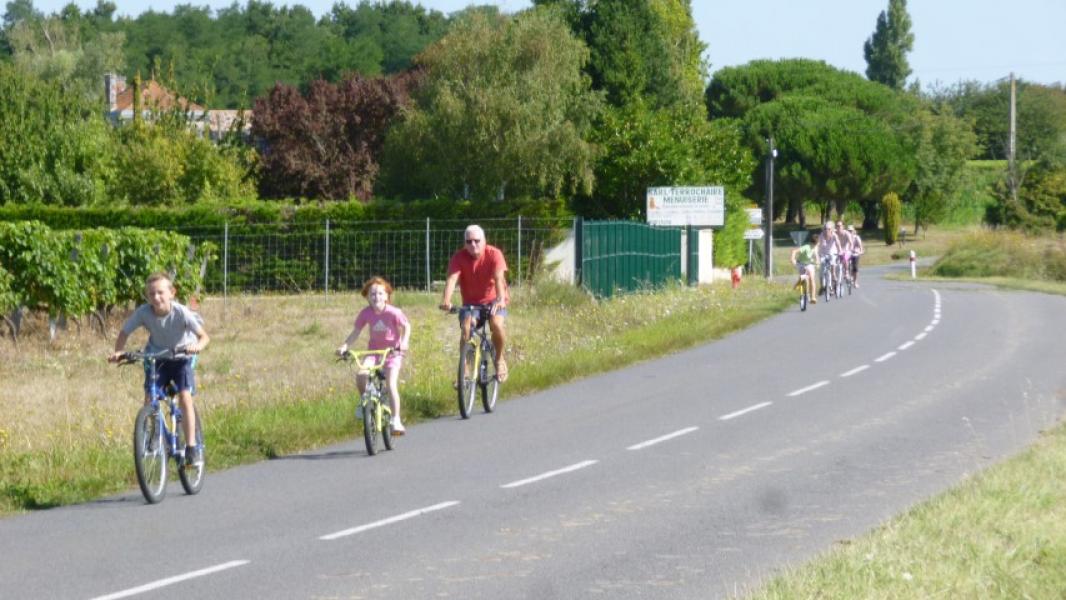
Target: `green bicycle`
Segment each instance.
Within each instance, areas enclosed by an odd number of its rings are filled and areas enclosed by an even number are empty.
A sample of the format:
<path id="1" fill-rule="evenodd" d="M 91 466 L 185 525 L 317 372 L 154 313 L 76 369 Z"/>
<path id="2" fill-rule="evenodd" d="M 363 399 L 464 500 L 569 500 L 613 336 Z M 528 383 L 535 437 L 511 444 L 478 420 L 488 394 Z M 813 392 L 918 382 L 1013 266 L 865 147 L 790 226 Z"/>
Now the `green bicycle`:
<path id="1" fill-rule="evenodd" d="M 357 375 L 361 374 L 367 376 L 366 386 L 357 405 L 356 418 L 363 423 L 363 434 L 367 452 L 371 457 L 379 451 L 378 439 L 380 439 L 386 450 L 393 450 L 392 411 L 388 402 L 383 399 L 387 386 L 383 368 L 392 349 L 370 351 L 346 352 L 338 359 L 345 361 Z"/>

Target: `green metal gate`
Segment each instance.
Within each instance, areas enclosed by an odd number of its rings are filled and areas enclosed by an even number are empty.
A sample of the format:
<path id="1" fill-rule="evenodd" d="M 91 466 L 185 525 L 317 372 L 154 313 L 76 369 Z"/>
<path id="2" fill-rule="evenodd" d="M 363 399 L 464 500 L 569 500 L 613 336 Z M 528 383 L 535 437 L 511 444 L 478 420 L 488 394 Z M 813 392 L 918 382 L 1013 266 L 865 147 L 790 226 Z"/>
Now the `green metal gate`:
<path id="1" fill-rule="evenodd" d="M 681 229 L 653 227 L 643 223 L 626 221 L 579 221 L 577 229 L 580 239 L 578 244 L 580 272 L 579 279 L 582 286 L 597 296 L 608 297 L 617 292 L 630 292 L 644 288 L 660 286 L 667 282 L 681 280 Z"/>

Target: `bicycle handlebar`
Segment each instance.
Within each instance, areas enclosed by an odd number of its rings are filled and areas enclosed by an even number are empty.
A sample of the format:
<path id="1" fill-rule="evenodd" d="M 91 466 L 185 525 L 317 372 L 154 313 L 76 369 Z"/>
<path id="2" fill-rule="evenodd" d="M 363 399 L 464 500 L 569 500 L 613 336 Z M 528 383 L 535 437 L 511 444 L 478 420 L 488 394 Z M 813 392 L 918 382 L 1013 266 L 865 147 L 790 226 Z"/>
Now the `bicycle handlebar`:
<path id="1" fill-rule="evenodd" d="M 179 346 L 174 348 L 165 349 L 152 353 L 147 352 L 143 350 L 123 352 L 116 361 L 119 366 L 131 364 L 147 359 L 158 360 L 191 358 L 196 355 L 187 353 L 185 346 Z"/>

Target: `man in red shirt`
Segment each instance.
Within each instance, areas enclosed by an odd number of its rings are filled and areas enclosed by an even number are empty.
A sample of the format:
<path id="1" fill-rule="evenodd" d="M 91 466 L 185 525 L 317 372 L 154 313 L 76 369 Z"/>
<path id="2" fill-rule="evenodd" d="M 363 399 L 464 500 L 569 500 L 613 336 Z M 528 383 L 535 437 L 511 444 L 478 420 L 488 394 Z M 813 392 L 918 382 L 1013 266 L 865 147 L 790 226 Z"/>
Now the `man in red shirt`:
<path id="1" fill-rule="evenodd" d="M 497 248 L 486 243 L 484 231 L 479 225 L 469 225 L 464 232 L 464 248 L 453 254 L 448 267 L 448 273 L 440 309 L 447 311 L 452 308 L 451 297 L 458 282 L 463 305 L 486 305 L 493 344 L 496 350 L 496 363 L 497 377 L 501 383 L 507 379 L 507 365 L 504 359 L 505 337 L 504 321 L 508 296 L 505 275 L 507 265 L 503 253 Z M 465 343 L 470 336 L 473 319 L 479 311 L 473 310 L 461 310 L 459 316 L 462 332 L 461 343 Z"/>

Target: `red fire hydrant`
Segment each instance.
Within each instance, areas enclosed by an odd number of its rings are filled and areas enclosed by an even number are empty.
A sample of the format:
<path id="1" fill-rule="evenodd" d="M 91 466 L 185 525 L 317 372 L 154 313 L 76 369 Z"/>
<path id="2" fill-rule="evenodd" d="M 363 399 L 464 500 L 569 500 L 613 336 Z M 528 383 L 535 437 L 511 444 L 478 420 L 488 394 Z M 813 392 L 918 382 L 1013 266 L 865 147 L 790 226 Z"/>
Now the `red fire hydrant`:
<path id="1" fill-rule="evenodd" d="M 731 269 L 731 281 L 733 289 L 737 289 L 741 280 L 742 272 L 742 266 L 737 266 Z"/>

